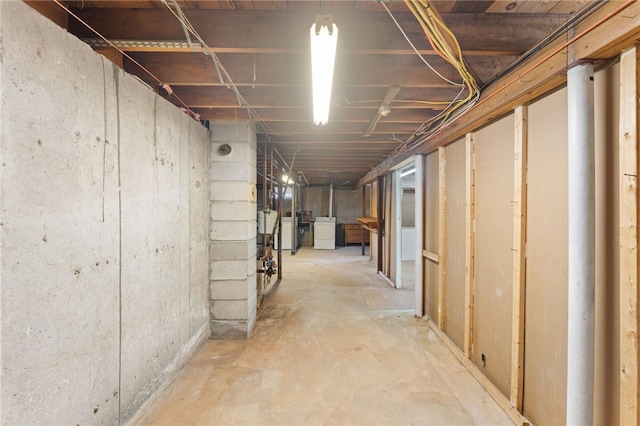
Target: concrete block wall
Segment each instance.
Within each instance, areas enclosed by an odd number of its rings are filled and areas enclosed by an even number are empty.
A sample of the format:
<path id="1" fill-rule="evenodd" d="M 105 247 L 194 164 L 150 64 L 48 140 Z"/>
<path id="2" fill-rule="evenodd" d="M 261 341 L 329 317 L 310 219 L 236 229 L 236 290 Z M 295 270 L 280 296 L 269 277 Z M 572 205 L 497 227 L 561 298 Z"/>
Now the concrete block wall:
<path id="1" fill-rule="evenodd" d="M 126 422 L 154 392 L 175 375 L 199 344 L 209 337 L 209 251 L 208 247 L 209 209 L 207 177 L 208 131 L 69 34 L 21 2 L 0 2 L 0 87 L 2 95 L 0 107 L 0 275 L 1 363 L 0 424 L 114 424 Z"/>
<path id="2" fill-rule="evenodd" d="M 256 319 L 256 300 L 257 296 L 256 265 L 257 212 L 256 193 L 256 133 L 248 122 L 216 122 L 211 124 L 211 138 L 209 163 L 210 207 L 210 248 L 211 330 L 213 338 L 236 339 L 246 339 L 251 335 Z M 227 144 L 232 150 L 226 155 L 219 148 Z"/>

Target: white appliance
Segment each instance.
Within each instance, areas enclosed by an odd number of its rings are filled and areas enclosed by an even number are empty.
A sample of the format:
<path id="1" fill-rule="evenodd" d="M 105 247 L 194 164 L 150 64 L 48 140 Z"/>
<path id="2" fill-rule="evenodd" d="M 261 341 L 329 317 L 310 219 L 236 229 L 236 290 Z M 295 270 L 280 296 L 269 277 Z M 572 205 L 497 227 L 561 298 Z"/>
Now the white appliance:
<path id="1" fill-rule="evenodd" d="M 257 216 L 258 234 L 271 234 L 274 228 L 275 223 L 277 218 L 277 210 L 258 210 Z M 266 223 L 266 230 L 265 227 L 265 221 Z"/>
<path id="2" fill-rule="evenodd" d="M 335 217 L 316 217 L 314 228 L 314 249 L 320 249 L 335 250 Z"/>
<path id="3" fill-rule="evenodd" d="M 291 227 L 291 223 L 292 217 L 282 217 L 282 250 L 292 250 L 291 244 L 292 240 L 291 235 L 292 230 Z M 295 249 L 297 250 L 299 244 L 298 239 L 298 233 L 297 231 L 298 221 L 296 216 L 295 221 Z"/>

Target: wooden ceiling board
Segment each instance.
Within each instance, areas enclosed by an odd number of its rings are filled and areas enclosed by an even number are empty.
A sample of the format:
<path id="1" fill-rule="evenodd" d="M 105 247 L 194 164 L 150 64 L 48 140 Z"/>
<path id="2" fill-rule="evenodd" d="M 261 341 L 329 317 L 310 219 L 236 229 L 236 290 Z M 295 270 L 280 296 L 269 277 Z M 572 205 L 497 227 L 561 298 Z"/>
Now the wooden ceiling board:
<path id="1" fill-rule="evenodd" d="M 236 10 L 187 10 L 185 14 L 207 45 L 213 49 L 229 47 L 241 52 L 243 48 L 260 49 L 308 49 L 308 36 L 310 27 L 315 18 L 315 12 L 240 11 Z M 564 15 L 512 14 L 450 14 L 442 14 L 443 19 L 456 35 L 463 50 L 510 52 L 523 52 L 535 42 L 539 41 L 565 21 Z M 80 17 L 109 39 L 171 40 L 184 40 L 183 28 L 173 14 L 165 9 L 83 9 L 77 11 Z M 340 30 L 339 50 L 352 51 L 366 49 L 411 50 L 410 46 L 386 13 L 372 12 L 333 14 L 334 21 Z M 407 35 L 417 48 L 429 48 L 428 43 L 415 17 L 409 12 L 399 12 L 394 15 Z M 96 37 L 92 32 L 74 21 L 70 23 L 70 30 L 80 37 Z M 527 21 L 527 31 L 522 31 L 523 21 Z"/>
<path id="2" fill-rule="evenodd" d="M 252 118 L 258 120 L 256 128 L 268 135 L 273 145 L 290 161 L 296 148 L 300 151 L 297 164 L 314 185 L 335 180 L 355 182 L 402 145 L 427 120 L 431 119 L 459 94 L 459 87 L 443 81 L 424 63 L 423 59 L 450 81 L 461 81 L 457 71 L 435 54 L 418 22 L 402 0 L 384 2 L 359 0 L 178 0 L 179 5 L 206 44 L 214 51 L 239 92 L 253 109 Z M 481 84 L 489 81 L 590 2 L 582 0 L 553 1 L 543 0 L 470 1 L 436 0 L 431 3 L 459 40 L 466 64 Z M 125 70 L 147 82 L 150 88 L 178 105 L 184 103 L 205 120 L 247 120 L 250 116 L 246 108 L 239 105 L 236 95 L 221 82 L 212 59 L 197 48 L 190 53 L 187 46 L 177 47 L 155 43 L 123 50 L 152 73 L 153 77 L 125 57 L 122 62 Z M 173 40 L 186 41 L 183 27 L 163 1 L 66 1 L 67 5 L 93 28 L 111 40 L 125 39 L 151 42 Z M 312 123 L 309 30 L 317 14 L 331 14 L 340 31 L 339 36 L 329 123 L 322 127 Z M 380 117 L 370 138 L 362 136 L 375 117 L 390 86 L 400 86 L 387 115 Z M 81 38 L 96 38 L 95 34 L 72 18 L 68 18 L 69 31 Z M 386 11 L 385 4 L 414 46 L 413 48 Z M 157 80 L 171 85 L 174 95 L 166 94 Z M 414 52 L 414 47 L 422 54 L 422 59 Z"/>

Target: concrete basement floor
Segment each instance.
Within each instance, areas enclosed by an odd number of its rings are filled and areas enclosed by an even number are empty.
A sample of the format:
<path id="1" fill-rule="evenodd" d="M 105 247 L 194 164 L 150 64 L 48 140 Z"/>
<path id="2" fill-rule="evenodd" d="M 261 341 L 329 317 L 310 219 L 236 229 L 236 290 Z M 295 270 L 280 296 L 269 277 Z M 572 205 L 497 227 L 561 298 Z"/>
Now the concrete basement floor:
<path id="1" fill-rule="evenodd" d="M 283 252 L 283 280 L 266 300 L 251 339 L 247 341 L 208 341 L 163 394 L 134 421 L 135 425 L 473 425 L 513 425 L 507 416 L 430 329 L 427 321 L 413 316 L 413 289 L 394 290 L 378 275 L 368 255 L 360 256 L 360 246 L 350 246 L 328 251 L 302 247 L 295 256 Z"/>

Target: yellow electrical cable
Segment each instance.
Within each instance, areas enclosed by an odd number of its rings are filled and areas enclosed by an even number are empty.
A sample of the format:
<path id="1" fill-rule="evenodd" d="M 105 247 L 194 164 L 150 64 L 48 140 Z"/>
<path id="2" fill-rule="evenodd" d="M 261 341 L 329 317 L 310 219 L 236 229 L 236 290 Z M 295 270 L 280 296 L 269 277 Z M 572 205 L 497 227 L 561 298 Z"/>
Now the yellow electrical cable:
<path id="1" fill-rule="evenodd" d="M 426 25 L 421 18 L 418 9 L 415 9 L 413 4 L 411 0 L 405 0 L 405 3 L 415 17 L 422 28 L 426 36 L 427 34 L 427 39 L 434 51 L 446 61 L 449 62 L 448 58 L 443 55 L 439 47 L 439 46 L 434 45 L 434 42 L 430 36 L 430 31 Z"/>
<path id="2" fill-rule="evenodd" d="M 415 0 L 411 0 L 414 6 L 422 19 L 429 29 L 428 37 L 433 38 L 449 62 L 454 65 L 455 57 L 448 43 L 439 31 L 436 25 L 438 22 L 429 8 L 422 7 L 422 5 Z"/>
<path id="3" fill-rule="evenodd" d="M 457 69 L 464 81 L 471 91 L 477 87 L 474 80 L 469 74 L 461 58 L 461 50 L 453 34 L 424 1 L 420 4 L 417 0 L 405 0 L 405 2 L 419 21 L 430 43 L 441 57 L 446 60 Z M 459 54 L 459 58 L 454 54 L 448 42 L 440 31 L 434 24 L 434 23 L 443 28 L 446 33 L 451 37 Z M 471 92 L 468 98 L 472 96 Z"/>
<path id="4" fill-rule="evenodd" d="M 466 98 L 449 102 L 422 102 L 429 104 L 437 105 L 448 104 L 449 106 L 436 116 L 424 122 L 414 134 L 416 135 L 428 130 L 434 131 L 444 125 L 454 112 L 466 105 L 474 98 L 479 98 L 479 88 L 477 83 L 466 67 L 461 48 L 454 34 L 439 17 L 431 5 L 429 0 L 404 0 L 407 6 L 417 20 L 434 51 L 443 59 L 454 67 L 462 78 L 464 86 L 468 92 Z M 435 127 L 431 127 L 435 122 L 439 122 Z"/>

